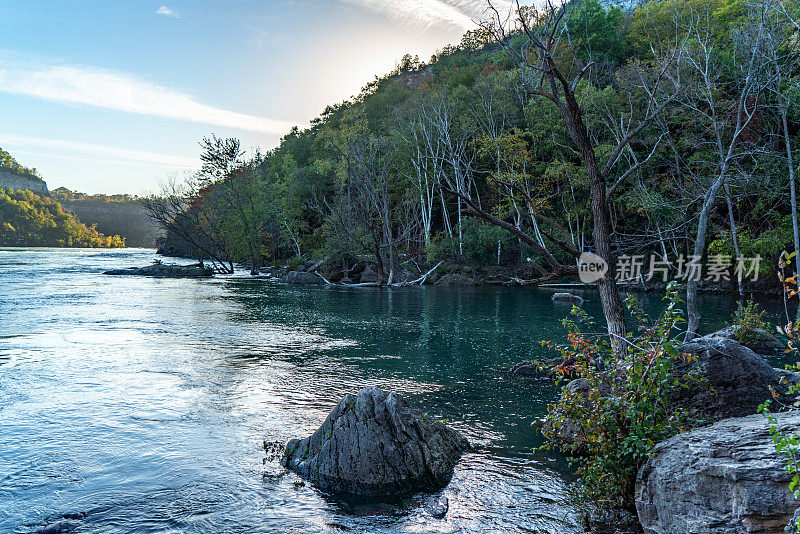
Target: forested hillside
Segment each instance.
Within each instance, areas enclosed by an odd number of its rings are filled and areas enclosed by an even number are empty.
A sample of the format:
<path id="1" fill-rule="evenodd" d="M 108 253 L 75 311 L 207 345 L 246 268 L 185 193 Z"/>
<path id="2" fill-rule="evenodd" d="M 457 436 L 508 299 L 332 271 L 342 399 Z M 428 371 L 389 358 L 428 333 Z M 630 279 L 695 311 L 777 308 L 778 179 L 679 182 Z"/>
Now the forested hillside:
<path id="1" fill-rule="evenodd" d="M 53 198 L 61 204 L 64 209 L 73 213 L 83 222 L 88 225 L 95 226 L 98 231 L 106 235 L 119 235 L 124 237 L 126 245 L 130 247 L 154 247 L 159 230 L 156 224 L 149 218 L 145 209 L 138 197 L 125 194 L 115 195 L 89 195 L 69 190 L 65 188 L 58 188 L 52 192 Z"/>
<path id="2" fill-rule="evenodd" d="M 108 247 L 125 247 L 124 240 L 118 236 L 107 237 L 92 227 L 88 227 L 77 219 L 73 214 L 65 212 L 59 203 L 47 197 L 41 197 L 27 190 L 8 190 L 0 188 L 0 246 L 70 247 L 85 247 L 89 248 Z"/>
<path id="3" fill-rule="evenodd" d="M 501 16 L 466 34 L 459 45 L 445 48 L 426 63 L 406 55 L 395 71 L 367 85 L 356 98 L 327 108 L 307 130 L 290 132 L 276 149 L 245 159 L 236 140 L 207 139 L 202 143 L 205 167 L 195 178 L 149 200 L 149 209 L 175 240 L 183 240 L 194 254 L 222 265 L 234 260 L 251 262 L 294 257 L 326 257 L 331 264 L 345 266 L 358 256 L 371 258 L 384 281 L 400 261 L 422 267 L 442 260 L 452 265 L 528 267 L 530 283 L 575 276 L 575 258 L 583 251 L 595 251 L 612 261 L 623 255 L 656 255 L 676 278 L 682 276 L 682 258 L 720 256 L 732 258 L 728 272 L 734 280 L 736 257 L 763 256 L 762 271 L 768 273 L 781 250 L 800 247 L 793 225 L 794 185 L 800 117 L 798 82 L 798 2 L 792 1 L 699 0 L 650 2 L 630 11 L 605 6 L 596 0 L 587 0 L 537 12 L 523 7 L 510 27 Z"/>

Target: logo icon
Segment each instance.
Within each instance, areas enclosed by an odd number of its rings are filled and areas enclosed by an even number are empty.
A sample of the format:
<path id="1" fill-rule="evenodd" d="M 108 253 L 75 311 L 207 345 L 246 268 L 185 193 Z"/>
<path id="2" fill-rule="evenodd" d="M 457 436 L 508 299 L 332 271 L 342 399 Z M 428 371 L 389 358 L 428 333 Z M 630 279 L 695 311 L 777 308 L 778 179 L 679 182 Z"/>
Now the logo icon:
<path id="1" fill-rule="evenodd" d="M 608 265 L 606 261 L 598 255 L 584 251 L 581 255 L 578 261 L 578 274 L 581 281 L 586 284 L 591 284 L 601 279 L 608 272 Z"/>

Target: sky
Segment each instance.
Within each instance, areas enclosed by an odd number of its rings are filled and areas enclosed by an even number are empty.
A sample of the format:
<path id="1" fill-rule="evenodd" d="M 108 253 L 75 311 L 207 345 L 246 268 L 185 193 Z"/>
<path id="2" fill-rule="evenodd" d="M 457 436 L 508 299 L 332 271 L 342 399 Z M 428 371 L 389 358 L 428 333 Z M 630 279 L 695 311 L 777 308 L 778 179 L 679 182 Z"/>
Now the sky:
<path id="1" fill-rule="evenodd" d="M 304 127 L 328 105 L 348 99 L 375 76 L 390 71 L 405 52 L 425 59 L 448 43 L 455 43 L 485 15 L 486 0 L 94 0 L 0 0 L 0 145 L 25 166 L 36 168 L 52 190 L 61 186 L 87 193 L 156 193 L 160 183 L 199 167 L 199 140 L 205 136 L 238 137 L 249 150 L 274 148 L 293 125 Z"/>

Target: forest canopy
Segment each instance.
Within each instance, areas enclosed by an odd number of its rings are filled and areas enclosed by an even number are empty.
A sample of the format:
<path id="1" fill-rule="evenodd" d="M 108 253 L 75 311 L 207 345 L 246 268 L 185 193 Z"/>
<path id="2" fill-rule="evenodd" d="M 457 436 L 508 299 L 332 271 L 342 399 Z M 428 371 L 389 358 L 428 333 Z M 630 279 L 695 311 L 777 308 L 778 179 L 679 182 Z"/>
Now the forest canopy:
<path id="1" fill-rule="evenodd" d="M 61 205 L 55 200 L 45 197 L 41 197 L 27 190 L 0 189 L 0 246 L 70 247 L 79 248 L 116 248 L 125 246 L 124 239 L 118 236 L 105 236 L 92 227 L 86 226 L 72 214 L 64 211 Z"/>

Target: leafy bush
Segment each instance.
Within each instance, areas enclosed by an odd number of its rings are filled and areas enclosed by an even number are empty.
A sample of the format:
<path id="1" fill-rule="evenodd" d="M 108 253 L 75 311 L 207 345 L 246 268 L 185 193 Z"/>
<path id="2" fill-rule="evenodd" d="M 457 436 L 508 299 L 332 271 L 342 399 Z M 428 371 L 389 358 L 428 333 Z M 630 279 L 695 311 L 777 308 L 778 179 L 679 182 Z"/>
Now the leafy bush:
<path id="1" fill-rule="evenodd" d="M 756 330 L 766 330 L 768 326 L 765 319 L 766 311 L 761 309 L 755 301 L 751 300 L 744 306 L 740 305 L 734 314 L 733 321 L 734 337 L 741 343 L 746 344 L 756 340 Z"/>
<path id="2" fill-rule="evenodd" d="M 680 341 L 676 337 L 676 326 L 683 321 L 677 287 L 674 282 L 668 286 L 665 301 L 667 305 L 662 315 L 655 321 L 650 320 L 633 297 L 628 297 L 626 305 L 639 326 L 636 332 L 628 335 L 628 354 L 618 355 L 612 351 L 606 338 L 581 332 L 581 325 L 588 326 L 591 332 L 594 324 L 581 309 L 573 306 L 572 317 L 562 321 L 568 332 L 569 345 L 555 347 L 566 362 L 571 362 L 567 372 L 584 380 L 586 387 L 580 389 L 564 387 L 559 402 L 549 406 L 545 427 L 546 448 L 562 450 L 569 455 L 571 448 L 563 445 L 558 436 L 559 430 L 569 428 L 582 443 L 585 454 L 570 459 L 577 464 L 580 481 L 576 488 L 578 501 L 608 509 L 634 510 L 634 487 L 637 474 L 655 444 L 684 430 L 685 415 L 668 404 L 668 393 L 679 384 L 686 384 L 695 377 L 687 375 L 676 378 L 673 374 L 674 364 L 679 356 Z"/>

